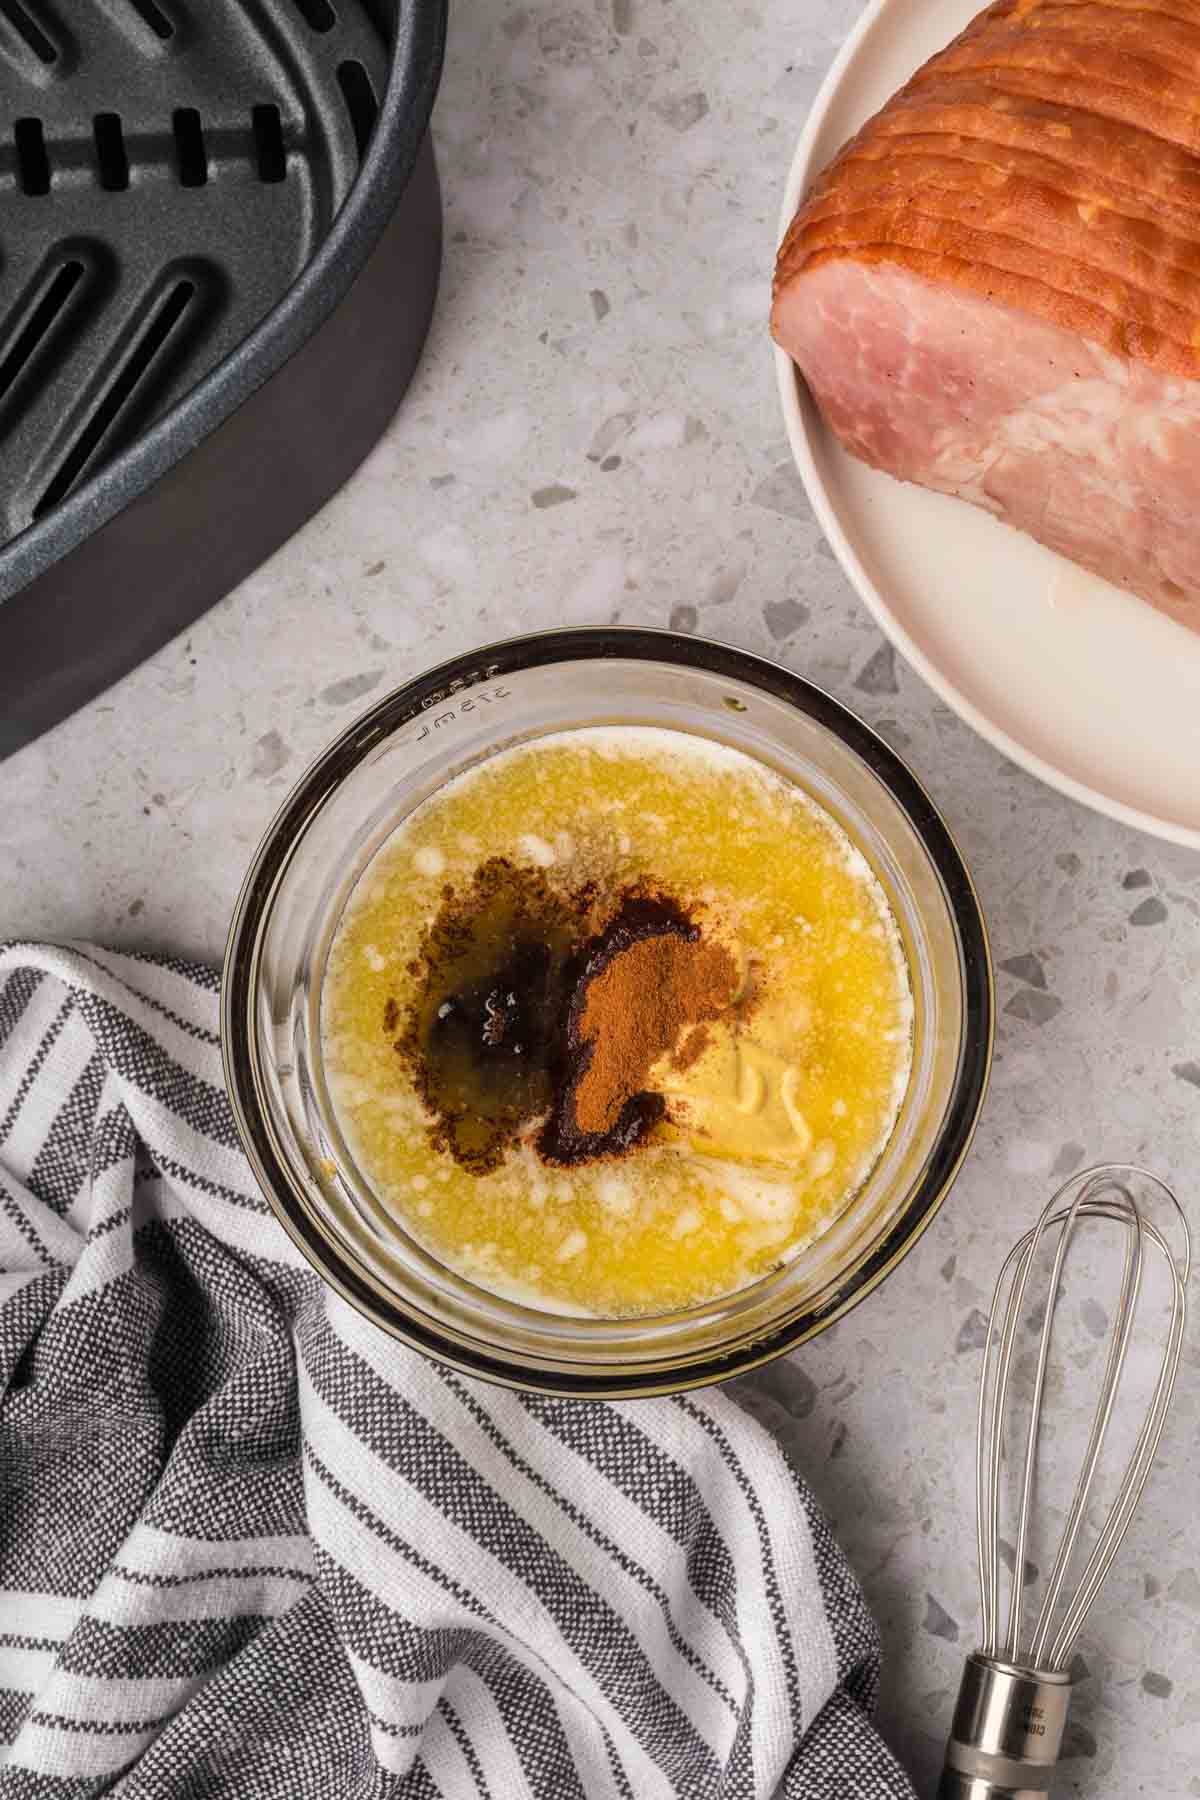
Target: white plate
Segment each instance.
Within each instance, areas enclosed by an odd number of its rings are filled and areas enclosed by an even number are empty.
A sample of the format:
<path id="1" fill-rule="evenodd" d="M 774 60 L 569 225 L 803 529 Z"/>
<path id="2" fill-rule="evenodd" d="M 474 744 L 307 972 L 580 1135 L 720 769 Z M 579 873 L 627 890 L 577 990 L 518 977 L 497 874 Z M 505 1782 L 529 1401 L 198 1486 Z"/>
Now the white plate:
<path id="1" fill-rule="evenodd" d="M 1070 796 L 1125 822 L 1180 843 L 1200 848 L 1200 637 L 966 503 L 925 491 L 868 469 L 845 454 L 825 428 L 789 357 L 777 350 L 778 382 L 792 451 L 821 526 L 854 587 L 908 661 L 965 720 L 1020 765 Z M 784 230 L 813 177 L 871 114 L 980 10 L 980 0 L 873 0 L 830 71 L 797 149 L 786 191 Z"/>

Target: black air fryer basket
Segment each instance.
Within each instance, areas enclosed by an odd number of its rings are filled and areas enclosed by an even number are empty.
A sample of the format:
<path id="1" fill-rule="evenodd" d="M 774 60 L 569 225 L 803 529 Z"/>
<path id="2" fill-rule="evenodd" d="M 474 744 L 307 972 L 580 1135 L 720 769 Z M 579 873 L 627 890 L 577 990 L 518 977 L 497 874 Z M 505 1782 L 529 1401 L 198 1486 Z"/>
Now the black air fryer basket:
<path id="1" fill-rule="evenodd" d="M 443 54 L 446 0 L 0 0 L 0 756 L 30 739 L 134 666 L 247 574 L 332 494 L 380 435 L 408 384 L 430 322 L 441 254 L 441 209 L 428 125 Z"/>

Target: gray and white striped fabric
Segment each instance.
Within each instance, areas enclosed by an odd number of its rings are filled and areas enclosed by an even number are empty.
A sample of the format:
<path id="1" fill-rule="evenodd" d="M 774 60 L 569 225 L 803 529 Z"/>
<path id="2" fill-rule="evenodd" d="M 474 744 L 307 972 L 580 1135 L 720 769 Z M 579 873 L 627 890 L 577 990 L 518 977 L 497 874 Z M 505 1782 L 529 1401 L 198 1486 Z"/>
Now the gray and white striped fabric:
<path id="1" fill-rule="evenodd" d="M 767 1435 L 720 1392 L 614 1406 L 511 1395 L 437 1369 L 380 1333 L 324 1288 L 277 1226 L 241 1155 L 220 1077 L 216 977 L 202 966 L 15 943 L 0 955 L 0 1798 L 74 1800 L 108 1790 L 129 1797 L 450 1800 L 708 1800 L 911 1797 L 912 1789 L 868 1722 L 878 1671 L 878 1636 L 855 1582 L 811 1499 Z"/>

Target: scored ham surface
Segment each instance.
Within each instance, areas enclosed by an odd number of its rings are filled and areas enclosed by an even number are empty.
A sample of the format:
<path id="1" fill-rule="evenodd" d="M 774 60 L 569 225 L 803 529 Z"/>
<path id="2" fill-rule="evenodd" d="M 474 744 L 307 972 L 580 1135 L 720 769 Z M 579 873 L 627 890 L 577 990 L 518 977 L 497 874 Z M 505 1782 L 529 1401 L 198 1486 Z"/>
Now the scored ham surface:
<path id="1" fill-rule="evenodd" d="M 831 428 L 854 455 L 894 475 L 973 502 L 1200 630 L 1200 0 L 998 0 L 923 69 L 839 154 L 802 204 L 779 251 L 772 332 L 798 364 Z"/>

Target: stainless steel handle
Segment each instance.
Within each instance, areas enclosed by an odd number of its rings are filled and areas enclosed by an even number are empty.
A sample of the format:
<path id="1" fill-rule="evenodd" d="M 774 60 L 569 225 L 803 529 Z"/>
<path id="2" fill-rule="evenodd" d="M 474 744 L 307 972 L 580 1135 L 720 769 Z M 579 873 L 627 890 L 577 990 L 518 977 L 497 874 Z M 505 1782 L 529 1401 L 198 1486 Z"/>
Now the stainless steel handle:
<path id="1" fill-rule="evenodd" d="M 1071 1691 L 1070 1677 L 1064 1672 L 1038 1672 L 976 1653 L 966 1660 L 937 1800 L 1045 1800 L 1050 1793 L 1065 1731 Z"/>

